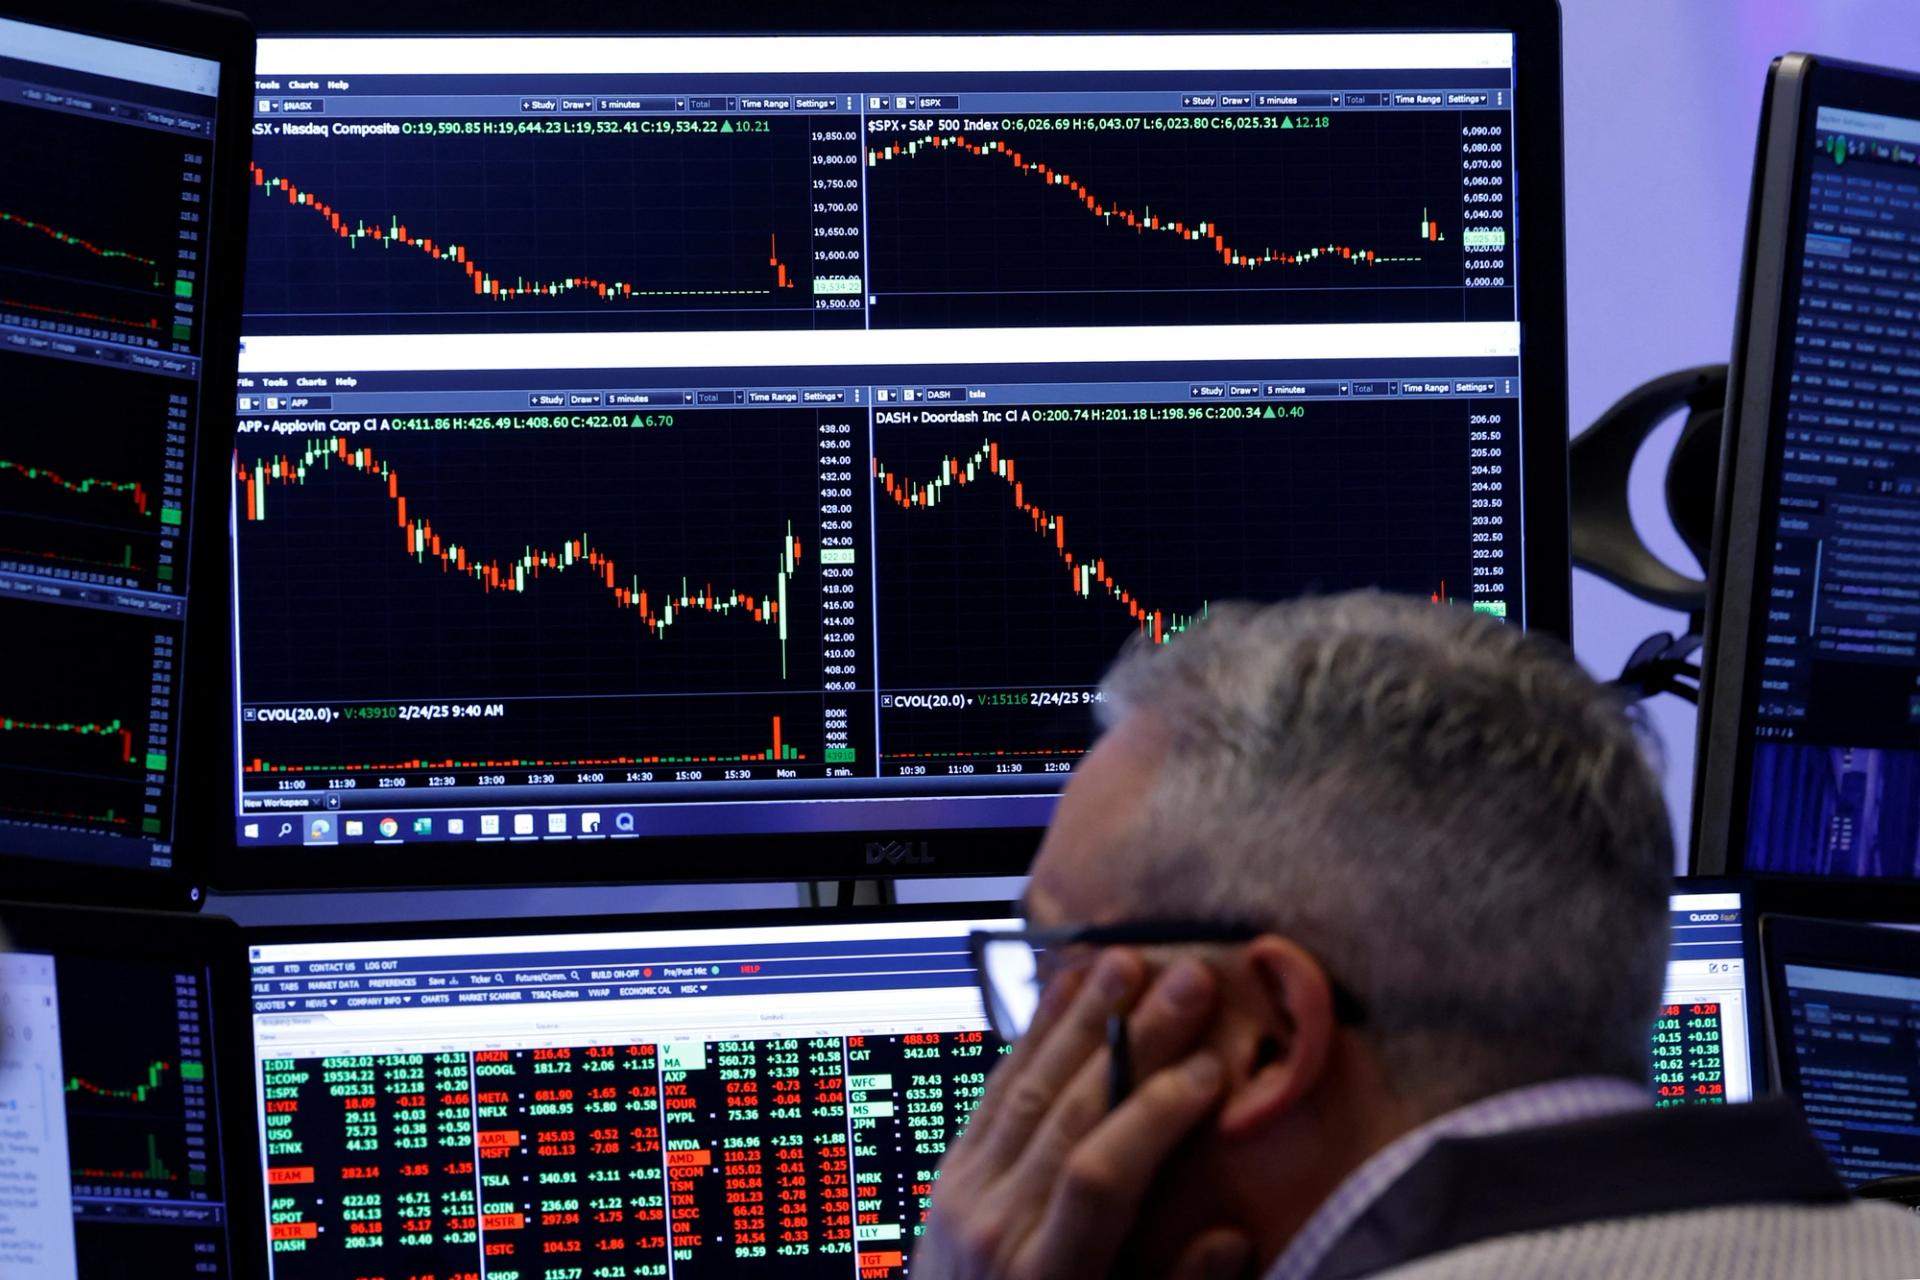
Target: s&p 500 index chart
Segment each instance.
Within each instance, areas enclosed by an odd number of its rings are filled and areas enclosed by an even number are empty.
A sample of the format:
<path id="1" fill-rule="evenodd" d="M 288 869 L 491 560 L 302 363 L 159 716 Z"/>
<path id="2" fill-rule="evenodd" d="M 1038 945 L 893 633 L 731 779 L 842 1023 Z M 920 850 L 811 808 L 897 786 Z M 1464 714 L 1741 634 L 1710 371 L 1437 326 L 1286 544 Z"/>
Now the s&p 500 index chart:
<path id="1" fill-rule="evenodd" d="M 1511 319 L 1514 303 L 1508 248 L 1507 114 L 1487 91 L 1423 93 L 1161 94 L 1169 109 L 1140 110 L 1131 94 L 1113 111 L 1034 110 L 1017 95 L 971 95 L 981 109 L 865 118 L 873 323 L 888 326 L 1276 323 Z M 1318 104 L 1311 111 L 1254 105 L 1304 100 Z"/>
<path id="2" fill-rule="evenodd" d="M 658 109 L 659 97 L 586 94 L 511 100 L 548 108 L 523 115 L 409 115 L 326 121 L 267 116 L 256 124 L 246 308 L 251 333 L 278 334 L 320 331 L 447 333 L 552 330 L 786 329 L 859 325 L 858 202 L 832 201 L 827 187 L 836 174 L 858 174 L 856 118 L 743 109 L 737 95 L 700 100 L 706 111 L 659 114 L 608 114 Z M 841 99 L 828 96 L 821 109 L 838 110 Z"/>
<path id="3" fill-rule="evenodd" d="M 639 399 L 643 407 L 504 412 L 468 396 L 472 411 L 349 419 L 242 420 L 232 480 L 236 505 L 244 784 L 251 793 L 326 792 L 353 807 L 407 800 L 486 803 L 526 795 L 606 797 L 609 787 L 694 788 L 837 776 L 872 757 L 870 722 L 847 701 L 867 684 L 863 600 L 848 589 L 862 555 L 866 487 L 858 482 L 850 392 L 769 392 L 767 404 L 727 391 L 560 393 L 556 401 Z M 493 404 L 529 402 L 521 391 L 492 396 Z"/>

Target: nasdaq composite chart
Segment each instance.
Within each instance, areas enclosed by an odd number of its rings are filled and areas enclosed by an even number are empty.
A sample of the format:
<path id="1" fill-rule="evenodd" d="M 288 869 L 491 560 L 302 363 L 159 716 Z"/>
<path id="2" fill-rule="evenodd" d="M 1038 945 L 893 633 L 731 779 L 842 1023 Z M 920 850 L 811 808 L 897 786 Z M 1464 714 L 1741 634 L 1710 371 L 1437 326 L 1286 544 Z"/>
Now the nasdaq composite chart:
<path id="1" fill-rule="evenodd" d="M 57 961 L 68 1147 L 82 1273 L 120 1274 L 135 1259 L 154 1275 L 226 1275 L 226 1220 L 206 974 L 156 963 L 61 958 Z M 96 1007 L 106 992 L 117 1002 L 113 1019 L 97 1017 Z"/>
<path id="2" fill-rule="evenodd" d="M 151 79 L 110 79 L 100 74 L 97 45 L 69 46 L 52 34 L 0 50 L 0 408 L 0 621 L 9 657 L 0 681 L 0 837 L 11 854 L 162 870 L 172 865 L 177 686 L 189 588 L 187 568 L 201 383 L 215 65 L 188 58 L 125 59 L 125 72 Z"/>
<path id="3" fill-rule="evenodd" d="M 636 75 L 407 73 L 259 77 L 247 305 L 253 334 L 858 328 L 1503 320 L 1514 318 L 1510 70 L 1491 59 L 1452 70 L 1106 73 L 989 70 L 1000 55 L 984 49 L 979 70 L 909 77 L 792 66 L 799 49 L 773 50 L 764 76 L 745 49 L 712 69 Z M 658 61 L 688 61 L 666 42 Z"/>
<path id="4" fill-rule="evenodd" d="M 858 194 L 831 189 L 834 174 L 857 174 L 857 136 L 851 123 L 788 113 L 368 121 L 342 137 L 323 123 L 272 121 L 257 126 L 247 301 L 251 330 L 264 333 L 320 330 L 446 332 L 510 330 L 801 328 L 860 324 Z"/>

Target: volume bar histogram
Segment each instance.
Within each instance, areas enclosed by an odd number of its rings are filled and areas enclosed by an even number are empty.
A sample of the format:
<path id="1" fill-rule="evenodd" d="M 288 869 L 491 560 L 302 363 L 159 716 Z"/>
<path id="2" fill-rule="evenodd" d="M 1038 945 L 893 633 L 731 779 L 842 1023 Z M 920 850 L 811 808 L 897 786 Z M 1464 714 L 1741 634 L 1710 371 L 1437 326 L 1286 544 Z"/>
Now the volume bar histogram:
<path id="1" fill-rule="evenodd" d="M 555 758 L 506 757 L 500 758 L 415 758 L 376 762 L 281 764 L 258 758 L 249 761 L 244 772 L 250 774 L 347 773 L 367 772 L 398 773 L 417 771 L 537 768 L 590 769 L 643 766 L 789 762 L 806 761 L 809 756 L 783 740 L 782 717 L 776 715 L 771 719 L 770 746 L 744 752 L 711 754 L 636 753 L 597 757 Z"/>

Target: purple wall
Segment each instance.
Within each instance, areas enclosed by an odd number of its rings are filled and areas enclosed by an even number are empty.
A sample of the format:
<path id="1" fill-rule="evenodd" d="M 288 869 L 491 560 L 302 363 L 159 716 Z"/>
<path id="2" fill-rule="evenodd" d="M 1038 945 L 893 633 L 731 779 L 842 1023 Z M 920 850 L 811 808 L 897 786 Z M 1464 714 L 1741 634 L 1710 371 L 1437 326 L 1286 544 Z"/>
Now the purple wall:
<path id="1" fill-rule="evenodd" d="M 1564 0 L 1571 417 L 1576 433 L 1630 387 L 1667 371 L 1727 359 L 1760 97 L 1767 64 L 1779 52 L 1798 51 L 1920 69 L 1920 7 L 1903 0 Z M 1615 675 L 1636 643 L 1654 631 L 1679 629 L 1685 620 L 1578 572 L 1573 587 L 1576 652 L 1588 668 L 1601 677 Z M 1654 436 L 1635 471 L 1633 492 L 1635 523 L 1654 550 L 1678 569 L 1700 571 L 1665 518 L 1662 487 L 1666 458 L 1679 429 L 1675 420 Z M 1647 706 L 1665 745 L 1668 799 L 1683 843 L 1689 814 L 1695 719 L 1691 706 L 1666 696 Z"/>

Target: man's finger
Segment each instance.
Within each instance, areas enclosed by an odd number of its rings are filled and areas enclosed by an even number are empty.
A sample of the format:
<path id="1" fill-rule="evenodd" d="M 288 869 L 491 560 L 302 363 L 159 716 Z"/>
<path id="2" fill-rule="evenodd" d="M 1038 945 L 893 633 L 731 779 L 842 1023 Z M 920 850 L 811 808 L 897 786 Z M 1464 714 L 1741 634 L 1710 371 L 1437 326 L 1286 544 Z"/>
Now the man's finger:
<path id="1" fill-rule="evenodd" d="M 990 1129 L 1001 1098 L 1007 1090 L 1007 1083 L 1024 1068 L 1025 1060 L 1033 1055 L 1031 1046 L 1045 1037 L 1048 1031 L 1071 1004 L 1087 977 L 1085 970 L 1075 970 L 1063 974 L 1044 988 L 1038 1008 L 1026 1034 L 1014 1047 L 1014 1052 L 991 1069 L 987 1090 L 967 1121 L 966 1126 L 956 1145 L 973 1135 L 976 1142 Z"/>
<path id="2" fill-rule="evenodd" d="M 1012 1165 L 1056 1100 L 1088 1058 L 1102 1048 L 1108 1017 L 1129 1008 L 1144 976 L 1144 967 L 1138 956 L 1117 947 L 1104 952 L 1081 987 L 1052 1025 L 1024 1038 L 1021 1046 L 987 1090 L 994 1099 L 987 1126 L 969 1146 L 969 1160 L 983 1160 L 997 1169 Z"/>
<path id="3" fill-rule="evenodd" d="M 1224 1068 L 1216 1055 L 1203 1051 L 1145 1080 L 1121 1107 L 1109 1114 L 1073 1150 L 1062 1165 L 1046 1208 L 1023 1250 L 1021 1273 L 1039 1278 L 1107 1274 L 1147 1188 L 1175 1147 L 1214 1113 L 1224 1082 Z"/>
<path id="4" fill-rule="evenodd" d="M 993 1193 L 1009 1213 L 1042 1204 L 1058 1173 L 1077 1144 L 1105 1118 L 1109 1105 L 1108 1054 L 1104 1048 L 1092 1054 L 1056 1097 L 1024 1145 L 1016 1164 Z M 1218 986 L 1212 971 L 1196 959 L 1185 956 L 1158 976 L 1127 1019 L 1130 1055 L 1137 1078 L 1145 1078 L 1189 1054 L 1210 1024 Z"/>

